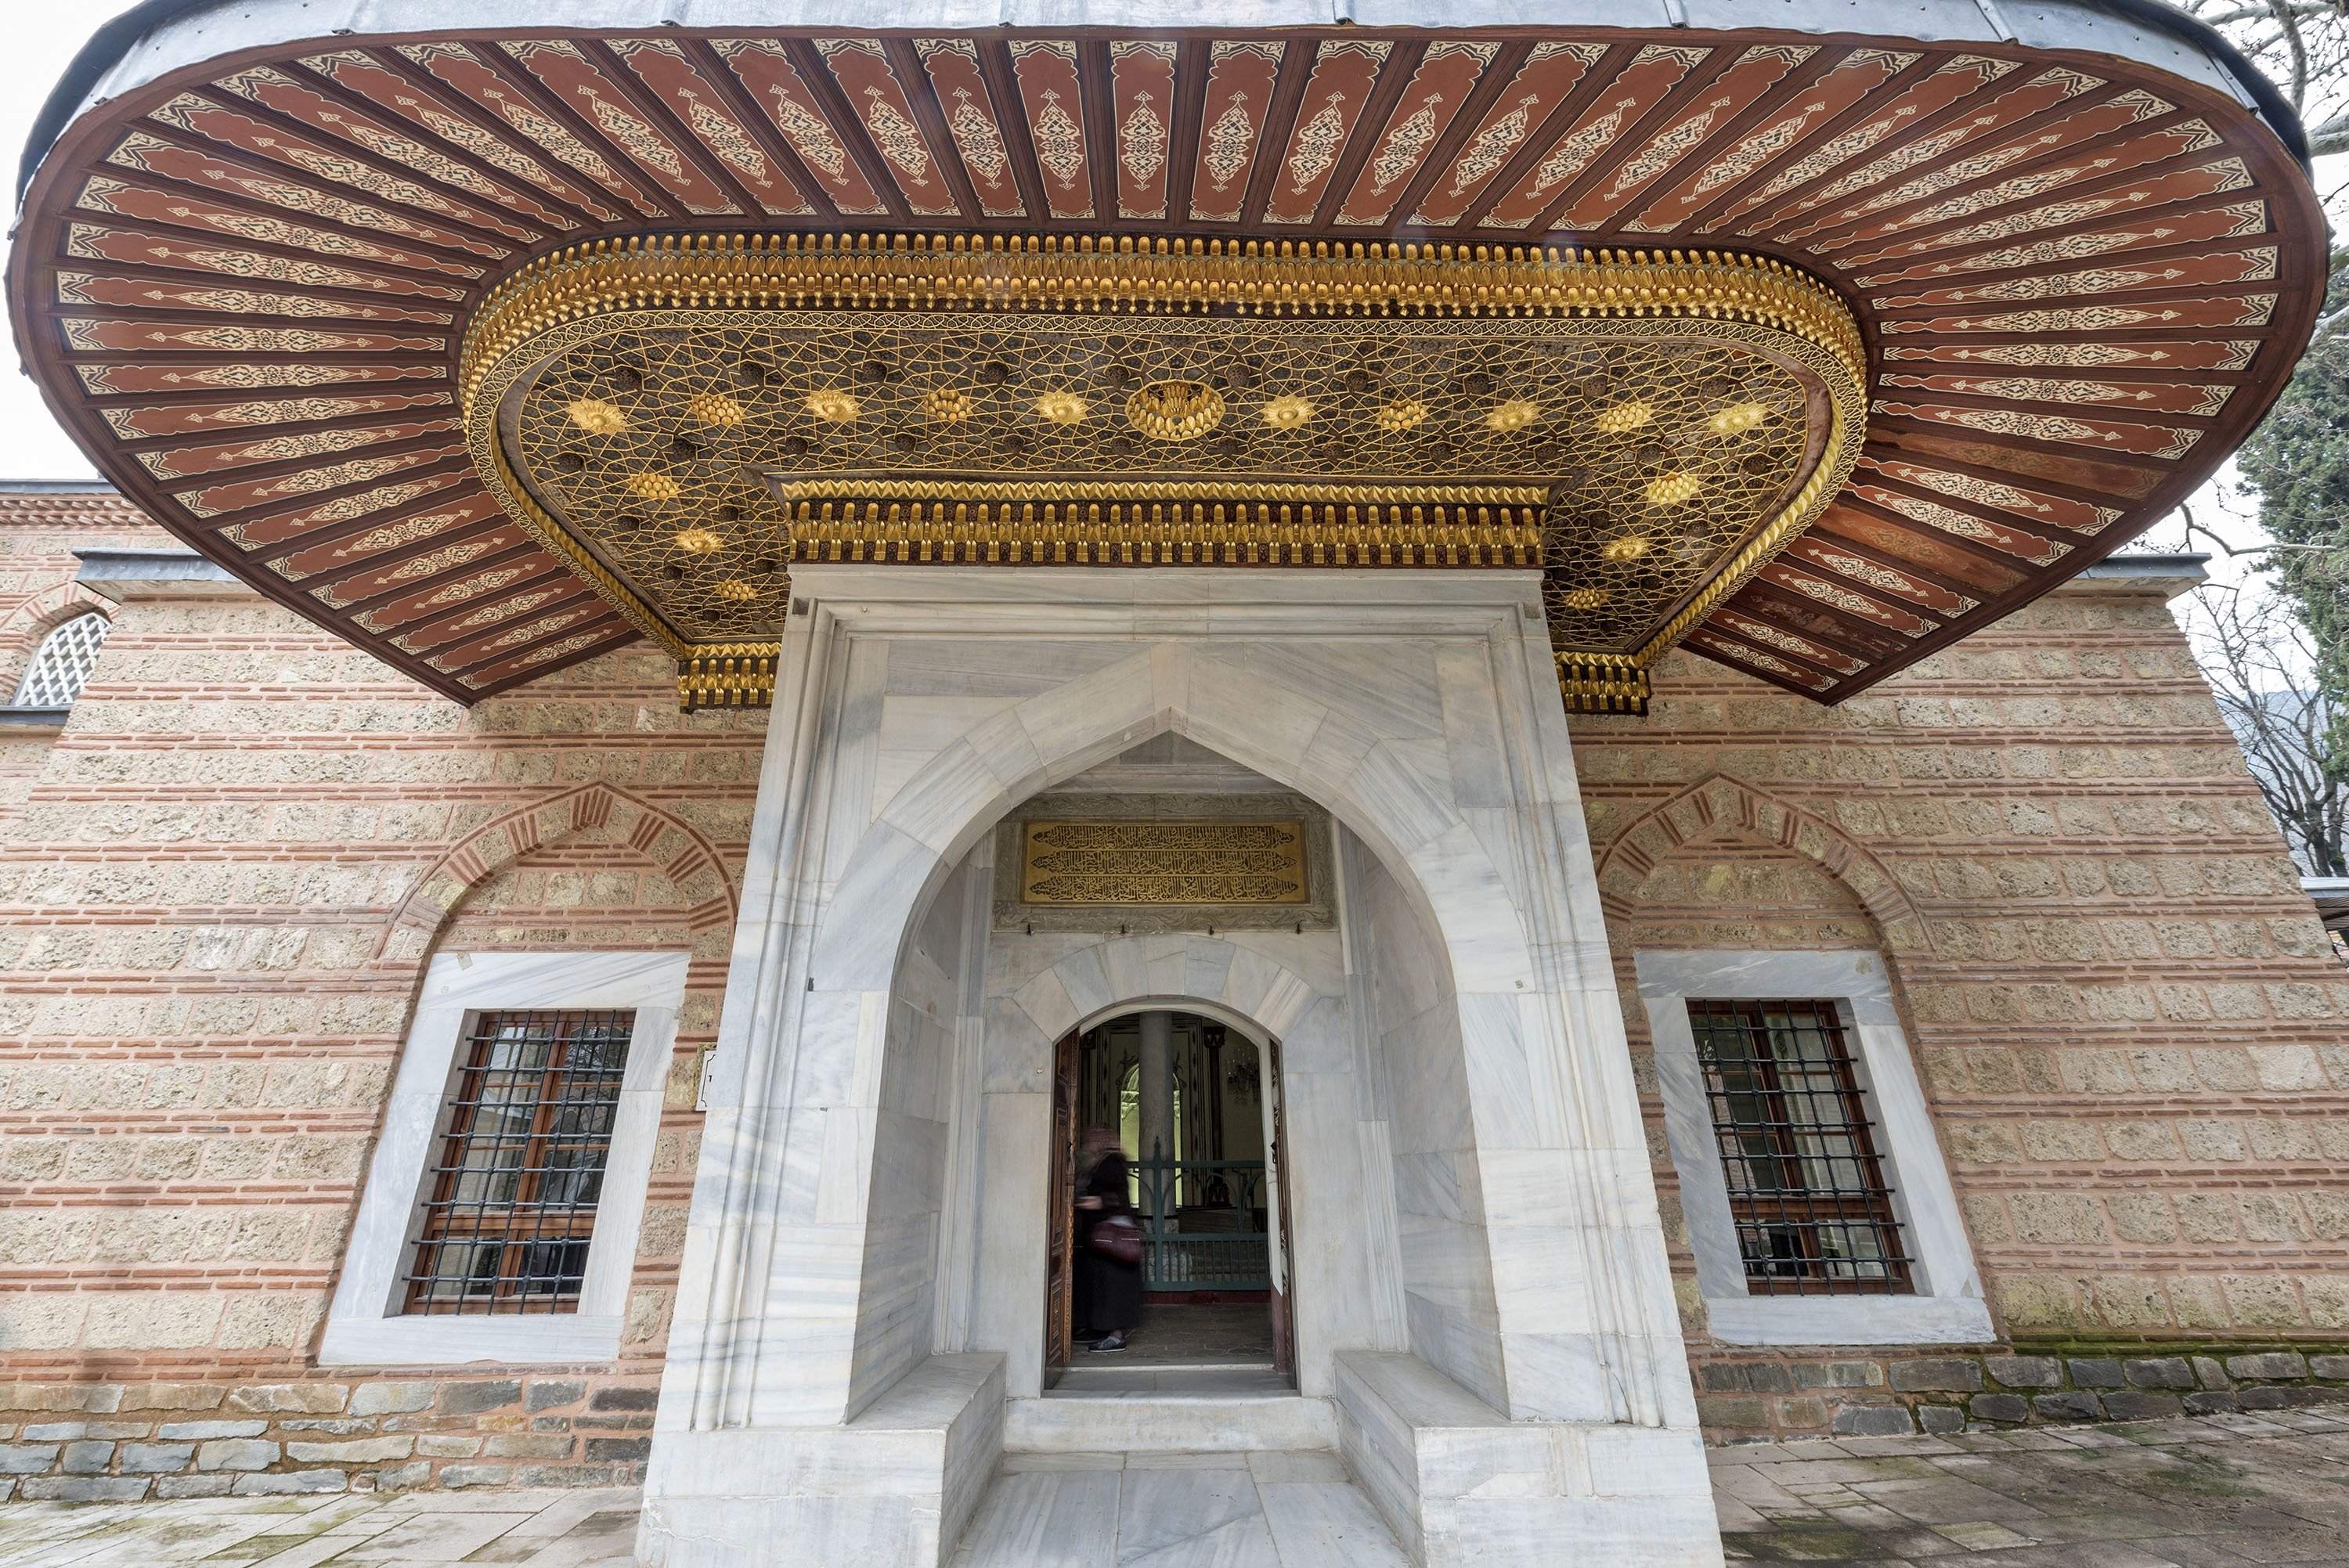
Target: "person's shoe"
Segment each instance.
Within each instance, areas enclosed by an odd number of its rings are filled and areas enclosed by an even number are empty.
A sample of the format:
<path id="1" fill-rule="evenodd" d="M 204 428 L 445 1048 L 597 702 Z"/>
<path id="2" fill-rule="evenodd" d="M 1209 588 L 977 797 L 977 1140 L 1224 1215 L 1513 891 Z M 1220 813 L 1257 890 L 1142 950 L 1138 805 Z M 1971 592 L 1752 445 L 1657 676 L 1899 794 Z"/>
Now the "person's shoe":
<path id="1" fill-rule="evenodd" d="M 1127 1348 L 1127 1336 L 1123 1331 L 1106 1336 L 1092 1346 L 1092 1352 L 1098 1354 L 1112 1354 L 1121 1352 Z"/>

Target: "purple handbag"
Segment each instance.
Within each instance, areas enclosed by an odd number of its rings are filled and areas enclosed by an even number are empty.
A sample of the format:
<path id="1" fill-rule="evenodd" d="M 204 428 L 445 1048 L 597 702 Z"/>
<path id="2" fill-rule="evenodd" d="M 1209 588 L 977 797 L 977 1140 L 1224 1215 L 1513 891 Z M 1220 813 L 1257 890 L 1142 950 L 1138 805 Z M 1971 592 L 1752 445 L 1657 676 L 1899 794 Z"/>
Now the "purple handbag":
<path id="1" fill-rule="evenodd" d="M 1125 1266 L 1139 1266 L 1143 1255 L 1143 1237 L 1140 1227 L 1130 1215 L 1113 1214 L 1098 1222 L 1089 1233 L 1086 1244 L 1095 1253 Z"/>

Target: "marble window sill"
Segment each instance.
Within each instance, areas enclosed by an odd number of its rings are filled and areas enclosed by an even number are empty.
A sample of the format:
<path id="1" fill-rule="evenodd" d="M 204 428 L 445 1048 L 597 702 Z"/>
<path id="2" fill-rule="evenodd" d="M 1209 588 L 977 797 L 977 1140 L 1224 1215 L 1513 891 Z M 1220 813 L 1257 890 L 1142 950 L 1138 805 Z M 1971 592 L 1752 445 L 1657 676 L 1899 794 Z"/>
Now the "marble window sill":
<path id="1" fill-rule="evenodd" d="M 1755 1346 L 1947 1344 L 1991 1342 L 1996 1338 L 1986 1303 L 1980 1299 L 1924 1296 L 1748 1296 L 1705 1299 L 1710 1334 L 1722 1343 Z"/>
<path id="2" fill-rule="evenodd" d="M 618 1316 L 565 1315 L 419 1315 L 336 1321 L 329 1325 L 319 1351 L 319 1364 L 331 1366 L 456 1365 L 471 1362 L 511 1364 L 559 1364 L 607 1361 L 617 1356 L 622 1323 Z"/>

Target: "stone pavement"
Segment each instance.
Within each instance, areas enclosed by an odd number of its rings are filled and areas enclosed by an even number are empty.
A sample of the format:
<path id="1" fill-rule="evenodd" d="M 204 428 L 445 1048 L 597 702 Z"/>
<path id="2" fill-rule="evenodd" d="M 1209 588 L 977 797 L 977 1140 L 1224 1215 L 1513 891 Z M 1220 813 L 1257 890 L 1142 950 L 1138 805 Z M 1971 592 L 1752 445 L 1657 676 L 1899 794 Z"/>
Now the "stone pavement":
<path id="1" fill-rule="evenodd" d="M 392 1568 L 424 1563 L 491 1563 L 552 1568 L 631 1568 L 638 1493 L 631 1488 L 564 1491 L 433 1491 L 388 1497 L 365 1494 L 234 1498 L 126 1503 L 24 1502 L 0 1505 L 0 1568 Z"/>
<path id="2" fill-rule="evenodd" d="M 2262 1414 L 2180 1418 L 2129 1424 L 1967 1431 L 1944 1437 L 1850 1439 L 1741 1445 L 1713 1450 L 1713 1476 L 1728 1554 L 1733 1562 L 1841 1562 L 1883 1568 L 2230 1568 L 2241 1564 L 2349 1565 L 2349 1406 Z"/>
<path id="3" fill-rule="evenodd" d="M 2248 1416 L 2223 1415 L 2127 1424 L 1745 1445 L 1713 1450 L 1713 1475 L 1728 1553 L 1733 1562 L 1845 1563 L 1883 1568 L 2224 1568 L 2251 1563 L 2349 1568 L 2349 1406 Z M 423 1563 L 493 1563 L 550 1568 L 628 1568 L 637 1505 L 633 1490 L 600 1490 L 210 1499 L 154 1503 L 0 1503 L 0 1568 L 398 1568 Z"/>

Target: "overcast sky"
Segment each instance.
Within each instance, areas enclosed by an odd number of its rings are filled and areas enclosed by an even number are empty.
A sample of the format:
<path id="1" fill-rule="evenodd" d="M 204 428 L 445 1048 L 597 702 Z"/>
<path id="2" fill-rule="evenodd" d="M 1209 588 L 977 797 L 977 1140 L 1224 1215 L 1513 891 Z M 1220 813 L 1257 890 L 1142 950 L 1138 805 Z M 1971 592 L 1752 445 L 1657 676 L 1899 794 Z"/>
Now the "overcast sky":
<path id="1" fill-rule="evenodd" d="M 5 48 L 0 46 L 0 170 L 5 172 L 8 208 L 13 211 L 17 164 L 35 117 L 77 51 L 106 19 L 129 8 L 133 0 L 85 0 L 79 4 L 35 3 L 31 0 L 9 0 Z M 5 356 L 6 374 L 0 377 L 0 479 L 88 478 L 96 472 L 87 459 L 55 422 L 31 382 L 22 374 L 13 335 Z"/>

